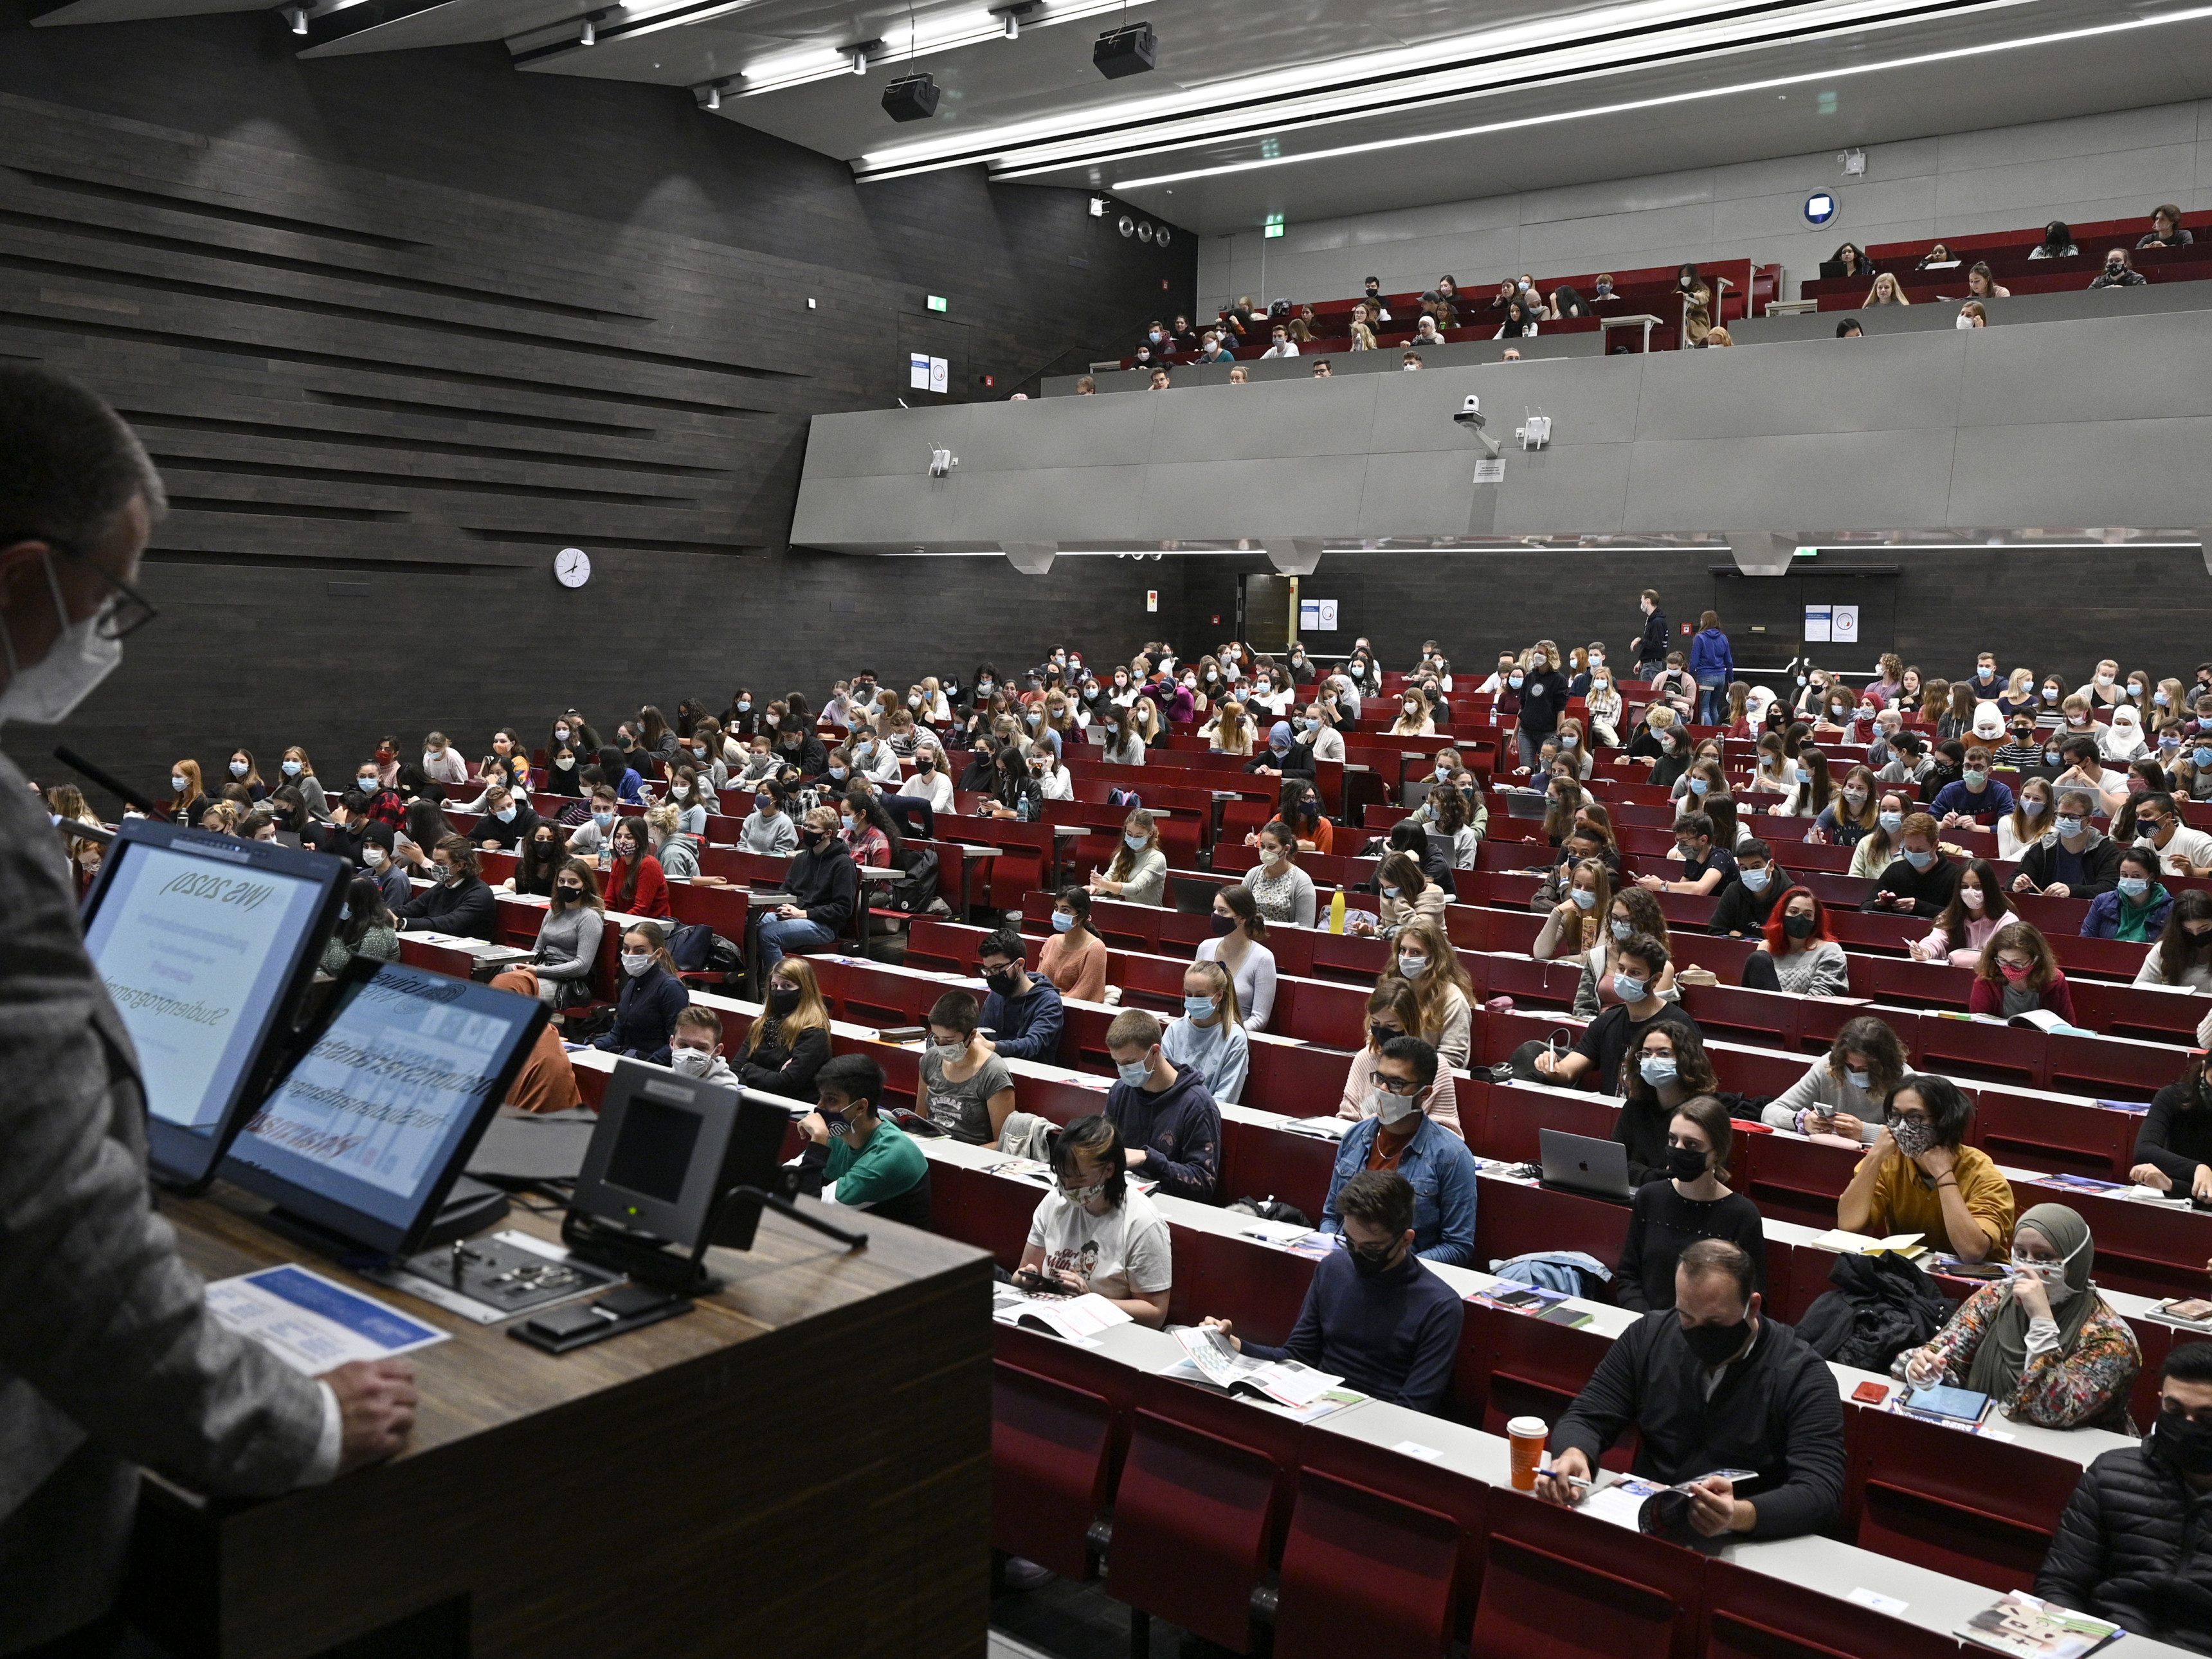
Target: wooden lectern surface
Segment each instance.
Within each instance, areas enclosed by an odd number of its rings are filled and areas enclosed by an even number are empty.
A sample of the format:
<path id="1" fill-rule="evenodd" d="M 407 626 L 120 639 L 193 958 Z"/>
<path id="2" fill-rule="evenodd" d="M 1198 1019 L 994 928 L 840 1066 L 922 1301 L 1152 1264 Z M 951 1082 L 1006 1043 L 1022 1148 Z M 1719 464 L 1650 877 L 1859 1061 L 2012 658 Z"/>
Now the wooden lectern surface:
<path id="1" fill-rule="evenodd" d="M 185 1655 L 289 1659 L 358 1642 L 357 1654 L 556 1656 L 965 1656 L 982 1653 L 987 1624 L 992 1334 L 988 1257 L 950 1240 L 845 1211 L 871 1241 L 856 1253 L 772 1212 L 763 1216 L 752 1251 L 710 1253 L 725 1288 L 687 1315 L 557 1357 L 349 1274 L 261 1225 L 258 1201 L 222 1187 L 206 1198 L 165 1205 L 190 1262 L 210 1280 L 296 1260 L 452 1334 L 452 1340 L 414 1354 L 423 1401 L 411 1446 L 394 1462 L 265 1503 L 206 1505 L 149 1480 L 129 1598 L 134 1613 Z M 517 1210 L 507 1225 L 554 1238 L 553 1222 Z"/>

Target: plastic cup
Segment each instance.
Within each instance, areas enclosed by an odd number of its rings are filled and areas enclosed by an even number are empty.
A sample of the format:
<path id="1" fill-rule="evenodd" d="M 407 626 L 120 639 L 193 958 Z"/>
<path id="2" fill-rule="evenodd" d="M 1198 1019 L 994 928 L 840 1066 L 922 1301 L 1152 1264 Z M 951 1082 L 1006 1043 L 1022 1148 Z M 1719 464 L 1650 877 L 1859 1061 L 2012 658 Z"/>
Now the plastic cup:
<path id="1" fill-rule="evenodd" d="M 1530 1415 L 1511 1419 L 1507 1425 L 1510 1455 L 1510 1478 L 1514 1490 L 1533 1493 L 1549 1431 L 1545 1420 Z"/>

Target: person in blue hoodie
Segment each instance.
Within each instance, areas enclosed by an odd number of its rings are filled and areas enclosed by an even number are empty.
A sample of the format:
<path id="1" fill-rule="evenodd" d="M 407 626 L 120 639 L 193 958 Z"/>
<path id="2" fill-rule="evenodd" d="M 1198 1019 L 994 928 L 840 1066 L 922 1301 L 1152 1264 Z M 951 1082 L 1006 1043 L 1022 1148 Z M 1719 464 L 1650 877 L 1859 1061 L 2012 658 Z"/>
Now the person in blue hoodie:
<path id="1" fill-rule="evenodd" d="M 1115 1125 L 1127 1149 L 1127 1168 L 1168 1194 L 1203 1202 L 1216 1201 L 1222 1134 L 1219 1109 L 1200 1078 L 1194 1072 L 1177 1070 L 1163 1052 L 1164 1027 L 1156 1016 L 1141 1009 L 1124 1009 L 1109 1024 L 1106 1043 L 1120 1079 L 1107 1095 L 1104 1115 Z"/>
<path id="2" fill-rule="evenodd" d="M 1462 1267 L 1474 1265 L 1478 1168 L 1464 1141 L 1431 1120 L 1423 1109 L 1436 1081 L 1439 1064 L 1436 1048 L 1420 1037 L 1400 1035 L 1383 1044 L 1376 1062 L 1376 1089 L 1370 1103 L 1376 1109 L 1346 1132 L 1341 1140 L 1319 1228 L 1323 1233 L 1344 1231 L 1340 1197 L 1354 1177 L 1370 1169 L 1393 1170 L 1413 1188 L 1413 1252 L 1423 1259 Z"/>
<path id="3" fill-rule="evenodd" d="M 1026 970 L 1025 944 L 1020 934 L 1003 928 L 985 938 L 978 950 L 978 967 L 989 992 L 979 1013 L 979 1024 L 989 1032 L 993 1048 L 1000 1057 L 1058 1063 L 1065 1013 L 1059 991 L 1044 975 Z"/>
<path id="4" fill-rule="evenodd" d="M 1709 726 L 1726 725 L 1727 687 L 1735 676 L 1729 640 L 1721 629 L 1717 613 L 1709 609 L 1701 614 L 1699 632 L 1692 638 L 1689 669 L 1700 690 L 1698 724 Z"/>

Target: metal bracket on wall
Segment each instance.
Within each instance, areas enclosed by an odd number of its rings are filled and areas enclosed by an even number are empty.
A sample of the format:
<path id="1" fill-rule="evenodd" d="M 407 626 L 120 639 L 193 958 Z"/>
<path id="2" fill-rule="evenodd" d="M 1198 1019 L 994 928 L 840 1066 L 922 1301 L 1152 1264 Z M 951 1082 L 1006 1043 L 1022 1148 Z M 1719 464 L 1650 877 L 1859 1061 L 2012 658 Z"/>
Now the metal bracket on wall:
<path id="1" fill-rule="evenodd" d="M 1773 533 L 1730 533 L 1727 538 L 1737 568 L 1747 576 L 1778 576 L 1786 573 L 1793 564 L 1796 538 Z"/>
<path id="2" fill-rule="evenodd" d="M 1313 573 L 1324 550 L 1322 542 L 1316 538 L 1266 538 L 1263 545 L 1271 565 L 1277 573 L 1290 576 L 1306 576 Z"/>
<path id="3" fill-rule="evenodd" d="M 1056 556 L 1056 544 L 1001 544 L 1002 550 L 1009 562 L 1018 573 L 1027 575 L 1040 575 L 1048 573 Z"/>

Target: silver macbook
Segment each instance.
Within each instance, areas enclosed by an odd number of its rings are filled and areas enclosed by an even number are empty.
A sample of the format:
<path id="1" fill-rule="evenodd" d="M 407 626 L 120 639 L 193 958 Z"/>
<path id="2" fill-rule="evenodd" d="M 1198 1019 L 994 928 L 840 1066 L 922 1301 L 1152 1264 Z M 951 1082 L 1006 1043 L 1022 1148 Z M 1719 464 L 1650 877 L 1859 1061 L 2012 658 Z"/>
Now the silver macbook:
<path id="1" fill-rule="evenodd" d="M 1550 1128 L 1540 1128 L 1542 1183 L 1620 1201 L 1632 1199 L 1633 1189 L 1629 1180 L 1626 1146 L 1613 1139 L 1589 1137 Z"/>

